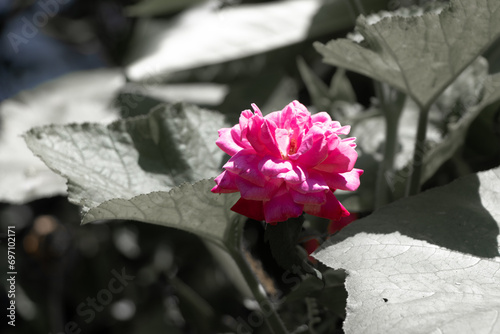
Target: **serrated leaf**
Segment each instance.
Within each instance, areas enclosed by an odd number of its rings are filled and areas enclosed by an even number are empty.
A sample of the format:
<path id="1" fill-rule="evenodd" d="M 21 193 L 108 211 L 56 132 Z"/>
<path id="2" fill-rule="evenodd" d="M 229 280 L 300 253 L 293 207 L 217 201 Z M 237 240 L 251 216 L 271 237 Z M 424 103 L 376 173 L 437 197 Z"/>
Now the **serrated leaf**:
<path id="1" fill-rule="evenodd" d="M 439 143 L 430 150 L 424 159 L 424 167 L 422 179 L 422 183 L 429 179 L 444 162 L 453 156 L 453 155 L 464 142 L 469 128 L 471 124 L 486 107 L 500 100 L 500 73 L 492 76 L 488 76 L 484 83 L 484 96 L 478 105 L 470 107 L 465 104 L 463 108 L 469 108 L 461 119 L 450 127 L 448 135 Z"/>
<path id="2" fill-rule="evenodd" d="M 15 203 L 21 203 L 44 197 L 66 194 L 66 186 L 63 178 L 49 170 L 46 166 L 29 151 L 21 136 L 26 131 L 33 127 L 53 123 L 58 124 L 72 122 L 109 122 L 117 118 L 118 112 L 113 106 L 114 96 L 125 80 L 121 72 L 117 70 L 102 69 L 89 71 L 72 73 L 40 85 L 30 90 L 23 91 L 13 98 L 3 101 L 0 105 L 1 128 L 0 133 L 0 201 Z"/>
<path id="3" fill-rule="evenodd" d="M 451 0 L 450 5 L 439 14 L 429 13 L 409 18 L 396 16 L 383 19 L 371 25 L 363 15 L 358 19 L 356 28 L 364 38 L 363 42 L 359 43 L 346 39 L 333 40 L 325 45 L 316 42 L 315 47 L 323 56 L 326 63 L 345 68 L 387 83 L 408 94 L 421 106 L 429 106 L 447 86 L 475 59 L 500 37 L 500 2 L 493 0 L 473 0 L 467 1 Z"/>
<path id="4" fill-rule="evenodd" d="M 344 329 L 346 333 L 497 333 L 500 329 L 500 320 L 497 315 L 500 310 L 500 261 L 497 238 L 499 234 L 500 214 L 500 168 L 466 176 L 446 186 L 438 188 L 395 202 L 376 211 L 371 215 L 348 226 L 335 236 L 313 256 L 332 268 L 344 268 L 347 272 L 346 287 L 348 292 L 347 313 Z"/>
<path id="5" fill-rule="evenodd" d="M 108 200 L 115 198 L 131 198 L 138 195 L 155 191 L 167 191 L 183 182 L 192 181 L 215 176 L 220 172 L 219 168 L 224 154 L 215 144 L 218 129 L 225 126 L 222 114 L 183 104 L 169 105 L 165 104 L 152 111 L 149 115 L 117 121 L 107 126 L 96 124 L 74 124 L 62 126 L 54 125 L 30 130 L 25 136 L 28 147 L 52 169 L 68 179 L 69 199 L 74 203 L 82 206 L 84 212 Z"/>
<path id="6" fill-rule="evenodd" d="M 238 200 L 238 193 L 220 195 L 211 193 L 210 189 L 215 185 L 213 179 L 199 181 L 193 184 L 183 184 L 167 192 L 163 191 L 139 195 L 130 199 L 116 198 L 107 201 L 89 210 L 82 219 L 84 224 L 97 220 L 110 219 L 128 219 L 175 228 L 190 232 L 221 245 L 227 244 L 232 238 L 231 232 L 235 221 L 240 216 L 229 209 Z"/>

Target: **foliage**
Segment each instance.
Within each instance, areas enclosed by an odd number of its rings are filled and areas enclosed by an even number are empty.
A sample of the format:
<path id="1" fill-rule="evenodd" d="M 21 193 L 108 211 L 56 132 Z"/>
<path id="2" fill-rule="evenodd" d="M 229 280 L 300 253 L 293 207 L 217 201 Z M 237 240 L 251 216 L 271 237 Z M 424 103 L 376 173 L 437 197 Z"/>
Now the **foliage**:
<path id="1" fill-rule="evenodd" d="M 22 329 L 38 334 L 37 327 L 60 332 L 62 323 L 54 327 L 43 315 L 61 313 L 62 305 L 84 331 L 106 331 L 105 321 L 114 321 L 117 332 L 222 332 L 329 333 L 342 327 L 346 333 L 495 332 L 500 326 L 496 315 L 500 310 L 498 241 L 500 216 L 498 209 L 500 180 L 499 136 L 500 76 L 498 69 L 500 2 L 493 0 L 452 1 L 409 8 L 394 8 L 394 1 L 264 1 L 220 2 L 220 7 L 206 1 L 172 2 L 146 0 L 126 7 L 125 11 L 137 21 L 120 69 L 85 71 L 65 76 L 2 102 L 0 149 L 2 163 L 1 200 L 18 203 L 65 192 L 61 177 L 67 180 L 67 198 L 81 210 L 83 227 L 75 227 L 76 209 L 53 198 L 60 211 L 47 218 L 44 199 L 25 206 L 0 206 L 1 224 L 18 224 L 26 261 L 49 272 L 43 281 L 53 299 L 59 280 L 51 278 L 64 270 L 80 279 L 85 291 L 51 302 L 47 311 L 39 306 L 44 297 L 31 280 L 23 277 L 19 290 L 20 305 L 35 305 L 37 311 Z M 298 98 L 312 111 L 326 111 L 335 120 L 351 125 L 359 156 L 355 167 L 364 170 L 358 190 L 352 193 L 335 190 L 335 195 L 354 216 L 366 216 L 337 231 L 349 221 L 330 221 L 307 215 L 273 226 L 237 215 L 229 209 L 239 199 L 237 194 L 212 194 L 210 190 L 228 157 L 216 145 L 218 130 L 237 124 L 239 113 L 253 102 L 266 111 L 276 110 Z M 120 296 L 121 305 L 137 305 L 137 314 L 116 326 L 119 315 L 99 315 L 88 323 L 77 310 L 80 302 L 102 290 L 111 271 L 125 263 L 137 278 Z M 14 138 L 30 128 L 23 136 L 28 147 L 49 169 L 28 155 L 25 144 Z M 19 306 L 22 317 L 28 318 L 30 307 Z M 305 251 L 320 245 L 310 258 Z M 344 37 L 355 23 L 354 34 Z M 28 273 L 29 264 L 18 271 Z M 99 224 L 112 219 L 114 224 Z"/>

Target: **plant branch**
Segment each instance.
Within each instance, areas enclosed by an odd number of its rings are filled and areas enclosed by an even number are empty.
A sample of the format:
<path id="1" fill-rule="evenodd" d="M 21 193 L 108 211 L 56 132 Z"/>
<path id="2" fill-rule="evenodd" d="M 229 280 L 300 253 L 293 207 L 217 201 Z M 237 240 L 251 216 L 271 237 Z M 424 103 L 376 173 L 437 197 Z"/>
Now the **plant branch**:
<path id="1" fill-rule="evenodd" d="M 423 168 L 423 163 L 425 151 L 425 144 L 427 128 L 430 106 L 428 105 L 424 107 L 420 107 L 420 111 L 416 138 L 414 152 L 412 167 L 412 171 L 411 176 L 407 185 L 406 196 L 411 196 L 416 194 L 420 191 L 420 187 L 421 179 Z"/>

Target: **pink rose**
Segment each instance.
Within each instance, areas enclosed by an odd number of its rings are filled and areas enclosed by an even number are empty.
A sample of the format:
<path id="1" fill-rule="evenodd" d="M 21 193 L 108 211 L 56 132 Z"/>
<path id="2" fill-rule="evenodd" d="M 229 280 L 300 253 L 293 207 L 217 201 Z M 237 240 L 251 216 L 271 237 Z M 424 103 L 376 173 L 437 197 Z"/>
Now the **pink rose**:
<path id="1" fill-rule="evenodd" d="M 215 193 L 225 193 L 240 192 L 242 198 L 230 209 L 251 218 L 272 224 L 299 216 L 304 212 L 329 219 L 337 220 L 350 214 L 337 199 L 333 193 L 337 189 L 353 191 L 357 189 L 360 183 L 359 178 L 363 171 L 353 167 L 357 159 L 354 138 L 341 139 L 338 135 L 348 135 L 351 126 L 342 126 L 325 112 L 311 115 L 305 106 L 295 100 L 282 110 L 273 112 L 264 117 L 258 107 L 253 103 L 254 114 L 249 109 L 242 112 L 238 124 L 230 128 L 219 129 L 219 139 L 215 142 L 222 150 L 233 157 L 222 167 L 226 170 L 215 179 L 216 185 L 211 191 Z"/>

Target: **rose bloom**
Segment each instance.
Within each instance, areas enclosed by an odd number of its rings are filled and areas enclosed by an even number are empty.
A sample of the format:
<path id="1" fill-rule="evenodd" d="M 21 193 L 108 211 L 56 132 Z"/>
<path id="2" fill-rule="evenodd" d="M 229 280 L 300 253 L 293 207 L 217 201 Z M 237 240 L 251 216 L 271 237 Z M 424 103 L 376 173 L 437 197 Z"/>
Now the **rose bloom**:
<path id="1" fill-rule="evenodd" d="M 226 170 L 215 179 L 216 185 L 211 191 L 215 193 L 227 193 L 240 192 L 241 197 L 231 210 L 251 218 L 272 224 L 299 216 L 304 212 L 328 219 L 337 220 L 350 214 L 337 199 L 333 193 L 337 189 L 353 191 L 357 189 L 360 183 L 359 177 L 364 171 L 353 167 L 357 159 L 354 138 L 341 139 L 338 135 L 348 135 L 351 126 L 342 126 L 325 112 L 311 115 L 305 106 L 294 100 L 282 110 L 273 112 L 264 117 L 258 107 L 253 103 L 254 114 L 249 110 L 244 110 L 239 119 L 239 123 L 231 128 L 223 128 L 219 130 L 219 139 L 215 142 L 223 151 L 232 156 L 223 167 Z"/>

